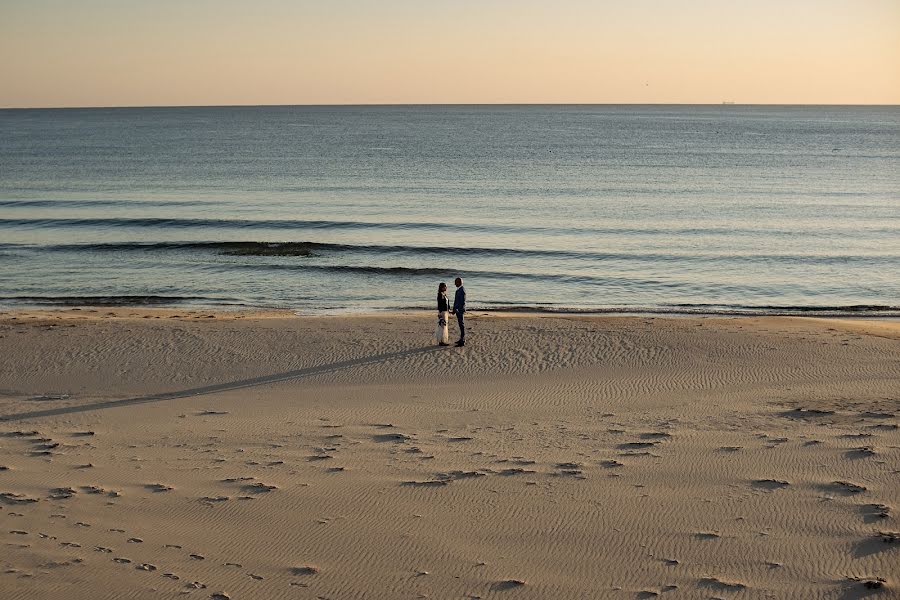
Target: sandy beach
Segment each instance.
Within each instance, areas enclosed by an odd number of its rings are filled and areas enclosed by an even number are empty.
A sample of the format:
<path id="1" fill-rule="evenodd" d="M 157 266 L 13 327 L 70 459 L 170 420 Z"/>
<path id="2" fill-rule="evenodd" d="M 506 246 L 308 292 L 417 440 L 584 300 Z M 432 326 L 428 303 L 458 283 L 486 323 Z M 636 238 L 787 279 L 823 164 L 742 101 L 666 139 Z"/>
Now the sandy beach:
<path id="1" fill-rule="evenodd" d="M 351 317 L 301 317 L 285 314 L 116 309 L 0 312 L 0 596 L 8 600 L 54 598 L 434 599 L 755 598 L 897 598 L 900 582 L 900 322 L 795 318 L 680 318 L 470 314 L 470 344 L 462 349 L 433 347 L 431 312 Z"/>

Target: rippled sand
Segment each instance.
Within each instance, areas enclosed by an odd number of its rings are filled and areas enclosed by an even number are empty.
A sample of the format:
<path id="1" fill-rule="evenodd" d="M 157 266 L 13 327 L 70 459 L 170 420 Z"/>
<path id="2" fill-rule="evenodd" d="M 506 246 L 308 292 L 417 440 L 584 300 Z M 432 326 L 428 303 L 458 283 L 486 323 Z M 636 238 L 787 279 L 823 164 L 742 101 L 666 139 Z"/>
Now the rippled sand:
<path id="1" fill-rule="evenodd" d="M 431 347 L 432 314 L 300 318 L 281 314 L 116 310 L 0 313 L 0 532 L 0 589 L 4 598 L 258 598 L 537 598 L 762 597 L 847 598 L 897 595 L 900 558 L 900 323 L 777 318 L 705 318 L 470 316 L 471 340 L 465 349 Z"/>

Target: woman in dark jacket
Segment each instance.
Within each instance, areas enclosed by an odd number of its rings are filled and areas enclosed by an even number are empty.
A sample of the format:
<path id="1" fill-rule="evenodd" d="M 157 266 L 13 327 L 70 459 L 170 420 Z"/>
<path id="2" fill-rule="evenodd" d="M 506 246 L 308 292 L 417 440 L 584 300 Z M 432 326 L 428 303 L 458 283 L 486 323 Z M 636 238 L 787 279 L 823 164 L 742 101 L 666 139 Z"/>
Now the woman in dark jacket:
<path id="1" fill-rule="evenodd" d="M 441 282 L 438 289 L 437 300 L 438 321 L 435 332 L 435 339 L 440 346 L 449 346 L 448 317 L 450 306 L 446 293 L 447 287 L 446 283 Z"/>

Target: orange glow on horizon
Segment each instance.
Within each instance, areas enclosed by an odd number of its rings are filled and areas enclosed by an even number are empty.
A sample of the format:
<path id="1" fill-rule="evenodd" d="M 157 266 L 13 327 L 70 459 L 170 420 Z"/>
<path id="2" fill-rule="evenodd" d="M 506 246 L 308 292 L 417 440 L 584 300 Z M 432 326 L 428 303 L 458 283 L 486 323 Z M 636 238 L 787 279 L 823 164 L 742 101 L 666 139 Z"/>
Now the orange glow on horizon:
<path id="1" fill-rule="evenodd" d="M 24 0 L 0 0 L 0 107 L 279 104 L 478 103 L 705 103 L 900 104 L 900 2 L 889 0 L 761 0 L 750 3 L 715 2 L 711 0 L 608 2 L 573 0 L 553 4 L 534 0 L 466 2 L 396 0 L 316 3 L 284 0 L 175 2 Z"/>

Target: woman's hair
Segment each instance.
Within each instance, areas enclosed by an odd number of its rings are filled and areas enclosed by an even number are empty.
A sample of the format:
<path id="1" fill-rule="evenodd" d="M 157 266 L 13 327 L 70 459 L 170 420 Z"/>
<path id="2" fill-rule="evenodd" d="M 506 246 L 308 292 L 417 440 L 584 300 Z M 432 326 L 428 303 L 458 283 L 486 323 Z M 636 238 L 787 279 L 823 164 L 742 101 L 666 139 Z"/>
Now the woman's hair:
<path id="1" fill-rule="evenodd" d="M 445 282 L 441 282 L 439 285 L 438 292 L 439 293 L 443 291 L 446 291 L 447 287 L 447 286 Z"/>

